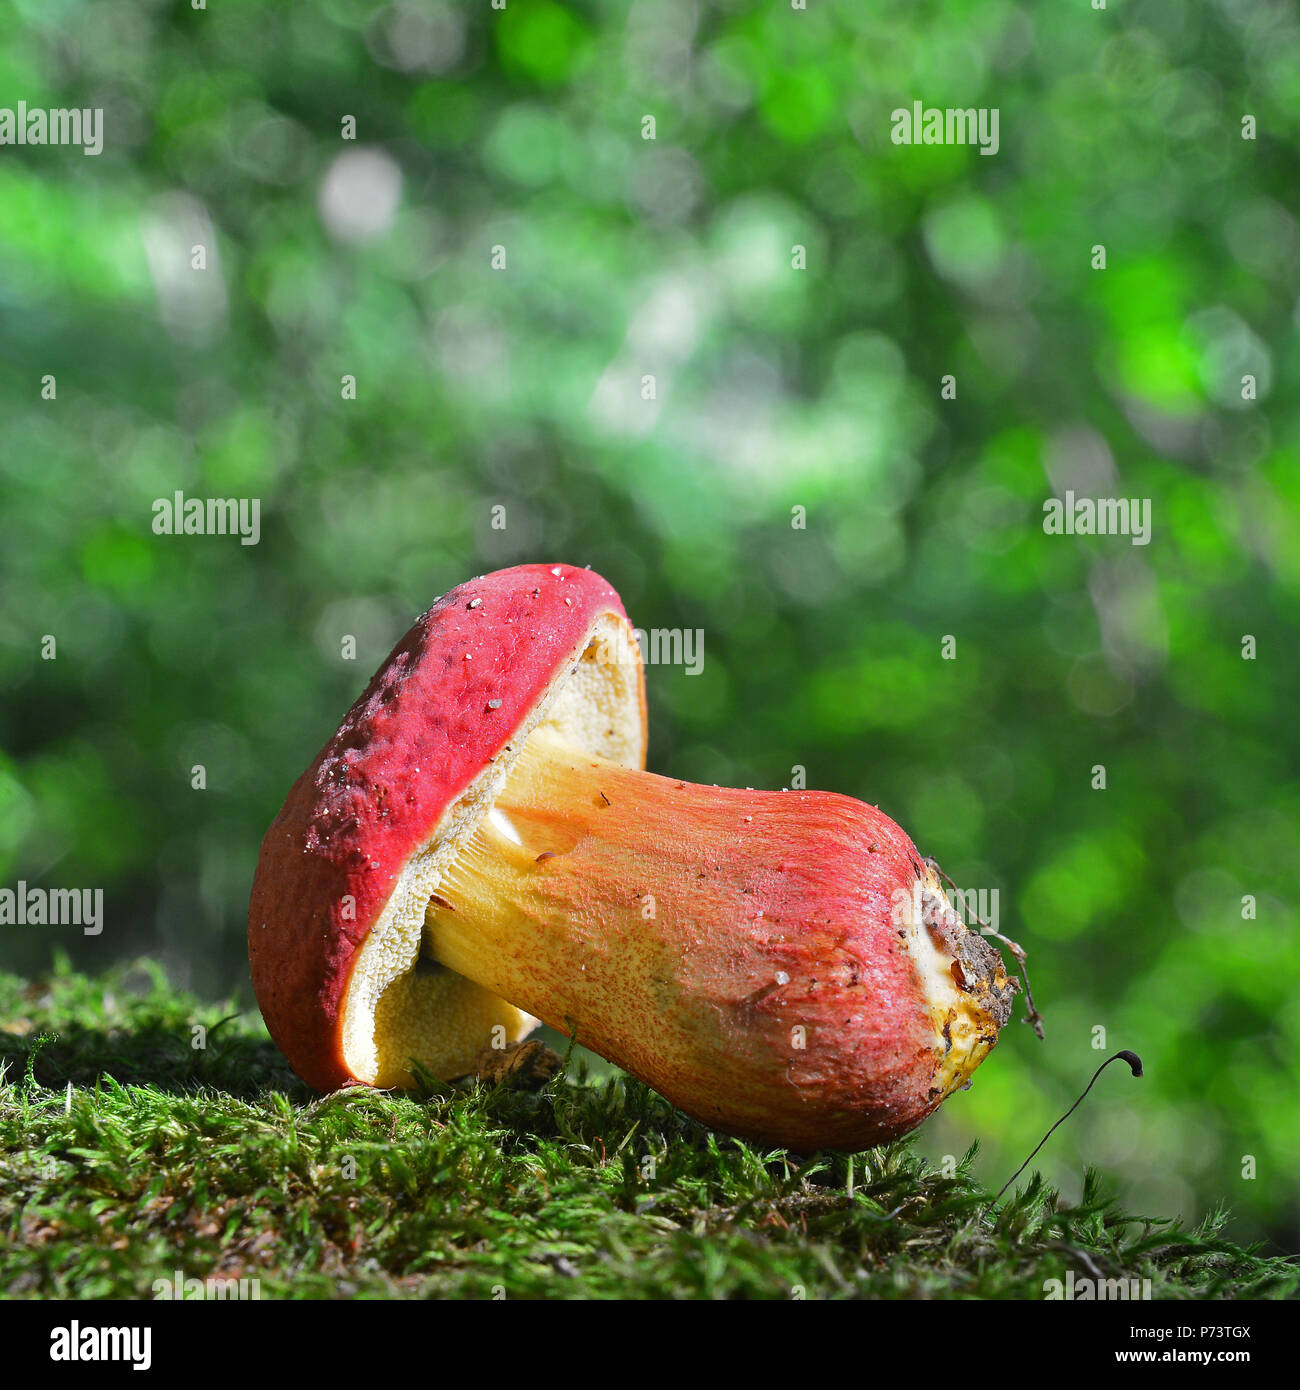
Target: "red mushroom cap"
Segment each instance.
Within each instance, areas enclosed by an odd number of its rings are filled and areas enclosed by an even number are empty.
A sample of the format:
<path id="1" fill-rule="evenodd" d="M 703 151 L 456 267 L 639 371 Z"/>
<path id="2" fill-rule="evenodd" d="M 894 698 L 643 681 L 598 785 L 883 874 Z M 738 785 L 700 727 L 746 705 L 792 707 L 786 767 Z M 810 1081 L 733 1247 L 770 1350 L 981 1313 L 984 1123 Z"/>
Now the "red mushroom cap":
<path id="1" fill-rule="evenodd" d="M 493 1020 L 517 1038 L 536 1021 L 457 974 L 422 975 L 416 967 L 425 908 L 439 876 L 490 806 L 526 736 L 537 724 L 551 722 L 580 747 L 626 766 L 644 767 L 646 732 L 643 676 L 635 639 L 616 591 L 597 574 L 570 566 L 534 564 L 499 571 L 456 587 L 432 606 L 400 641 L 310 767 L 299 778 L 263 839 L 249 909 L 249 948 L 254 989 L 272 1037 L 305 1082 L 324 1091 L 355 1081 L 392 1085 L 403 1078 L 411 1056 L 428 1054 L 430 1038 L 410 1036 L 413 1017 L 436 1032 L 440 1015 L 478 1040 L 474 1045 L 452 1041 L 441 1066 L 453 1075 L 463 1051 L 466 1070 Z M 411 991 L 421 994 L 426 1008 L 411 1008 Z"/>

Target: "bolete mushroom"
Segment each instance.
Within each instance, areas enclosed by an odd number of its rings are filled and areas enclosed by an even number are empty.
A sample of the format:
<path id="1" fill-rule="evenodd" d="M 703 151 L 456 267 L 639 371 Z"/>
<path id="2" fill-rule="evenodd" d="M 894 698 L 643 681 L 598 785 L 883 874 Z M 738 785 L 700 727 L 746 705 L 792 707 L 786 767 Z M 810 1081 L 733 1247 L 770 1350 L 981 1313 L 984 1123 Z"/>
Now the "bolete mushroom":
<path id="1" fill-rule="evenodd" d="M 439 1078 L 464 1074 L 484 1047 L 518 1041 L 541 1019 L 645 1081 L 697 1120 L 731 1133 L 797 1149 L 866 1147 L 908 1132 L 969 1078 L 1006 1022 L 1014 989 L 989 941 L 965 928 L 907 835 L 883 812 L 841 794 L 704 787 L 645 772 L 645 692 L 638 645 L 616 592 L 595 573 L 562 565 L 524 565 L 470 581 L 442 597 L 403 638 L 290 794 L 264 839 L 250 902 L 249 941 L 253 981 L 271 1035 L 303 1079 L 322 1091 L 356 1081 L 383 1087 L 410 1085 L 415 1062 Z"/>

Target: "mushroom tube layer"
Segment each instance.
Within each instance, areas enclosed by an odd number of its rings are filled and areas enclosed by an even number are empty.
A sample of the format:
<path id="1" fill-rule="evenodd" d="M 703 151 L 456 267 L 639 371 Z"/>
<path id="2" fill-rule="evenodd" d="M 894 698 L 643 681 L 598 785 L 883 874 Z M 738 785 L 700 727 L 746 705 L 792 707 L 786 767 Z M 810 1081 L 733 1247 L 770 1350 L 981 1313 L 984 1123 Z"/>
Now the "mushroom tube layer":
<path id="1" fill-rule="evenodd" d="M 486 1045 L 518 1041 L 538 1025 L 538 1017 L 497 995 L 489 986 L 451 970 L 432 970 L 421 960 L 420 949 L 426 911 L 482 822 L 492 820 L 492 807 L 529 738 L 550 736 L 577 740 L 613 755 L 640 761 L 642 728 L 636 702 L 638 660 L 626 624 L 612 614 L 600 617 L 582 640 L 580 651 L 540 705 L 450 808 L 428 842 L 411 860 L 385 914 L 376 922 L 360 954 L 345 1000 L 344 1056 L 354 1075 L 382 1086 L 408 1084 L 412 1060 L 439 1078 L 463 1075 Z"/>

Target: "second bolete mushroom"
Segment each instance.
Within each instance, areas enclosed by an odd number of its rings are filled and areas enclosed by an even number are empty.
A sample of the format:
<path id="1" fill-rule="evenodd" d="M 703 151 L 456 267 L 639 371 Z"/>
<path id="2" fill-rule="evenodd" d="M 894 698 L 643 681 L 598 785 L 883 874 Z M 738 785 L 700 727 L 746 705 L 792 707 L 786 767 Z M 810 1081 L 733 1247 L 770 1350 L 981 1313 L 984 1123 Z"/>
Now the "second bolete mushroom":
<path id="1" fill-rule="evenodd" d="M 518 1041 L 541 1019 L 647 1082 L 694 1118 L 731 1133 L 797 1149 L 866 1147 L 908 1132 L 969 1079 L 1007 1019 L 1014 989 L 988 940 L 966 929 L 907 835 L 882 811 L 837 793 L 748 791 L 699 786 L 645 772 L 644 682 L 636 642 L 617 595 L 597 574 L 565 565 L 525 565 L 473 580 L 443 597 L 402 640 L 292 792 L 264 838 L 250 905 L 249 948 L 256 993 L 273 1037 L 302 1077 L 321 1090 L 359 1081 L 385 1087 L 410 1084 L 413 1063 L 445 1078 L 463 1074 L 484 1047 Z"/>

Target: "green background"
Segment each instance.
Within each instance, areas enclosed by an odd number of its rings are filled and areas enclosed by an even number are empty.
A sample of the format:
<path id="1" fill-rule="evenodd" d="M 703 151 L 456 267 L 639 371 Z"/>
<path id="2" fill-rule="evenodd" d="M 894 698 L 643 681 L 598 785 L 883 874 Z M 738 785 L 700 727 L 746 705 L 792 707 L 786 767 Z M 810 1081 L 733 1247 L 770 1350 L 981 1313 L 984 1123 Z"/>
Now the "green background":
<path id="1" fill-rule="evenodd" d="M 1006 3 L 645 3 L 373 4 L 18 0 L 0 9 L 0 104 L 103 106 L 106 149 L 0 149 L 0 691 L 0 884 L 105 888 L 105 932 L 3 927 L 0 965 L 32 973 L 64 947 L 84 969 L 147 952 L 201 996 L 250 995 L 243 954 L 247 894 L 261 834 L 287 790 L 412 617 L 463 577 L 527 559 L 589 564 L 614 582 L 638 626 L 705 630 L 705 671 L 650 668 L 651 768 L 696 781 L 780 787 L 792 776 L 880 804 L 964 887 L 998 890 L 1001 928 L 1025 944 L 1049 1035 L 1041 1045 L 1021 1023 L 917 1140 L 932 1158 L 982 1142 L 978 1171 L 999 1187 L 1106 1054 L 1128 1046 L 1147 1062 L 1141 1083 L 1113 1069 L 1040 1159 L 1047 1176 L 1077 1194 L 1083 1163 L 1100 1166 L 1130 1209 L 1193 1219 L 1226 1202 L 1238 1233 L 1297 1246 L 1297 787 L 1298 381 L 1300 22 L 1292 2 Z M 1044 535 L 1042 502 L 1063 489 L 1152 500 L 1152 542 Z M 1000 109 L 1001 151 L 892 145 L 889 112 L 913 102 Z M 151 505 L 175 492 L 262 499 L 262 539 L 154 536 Z"/>

